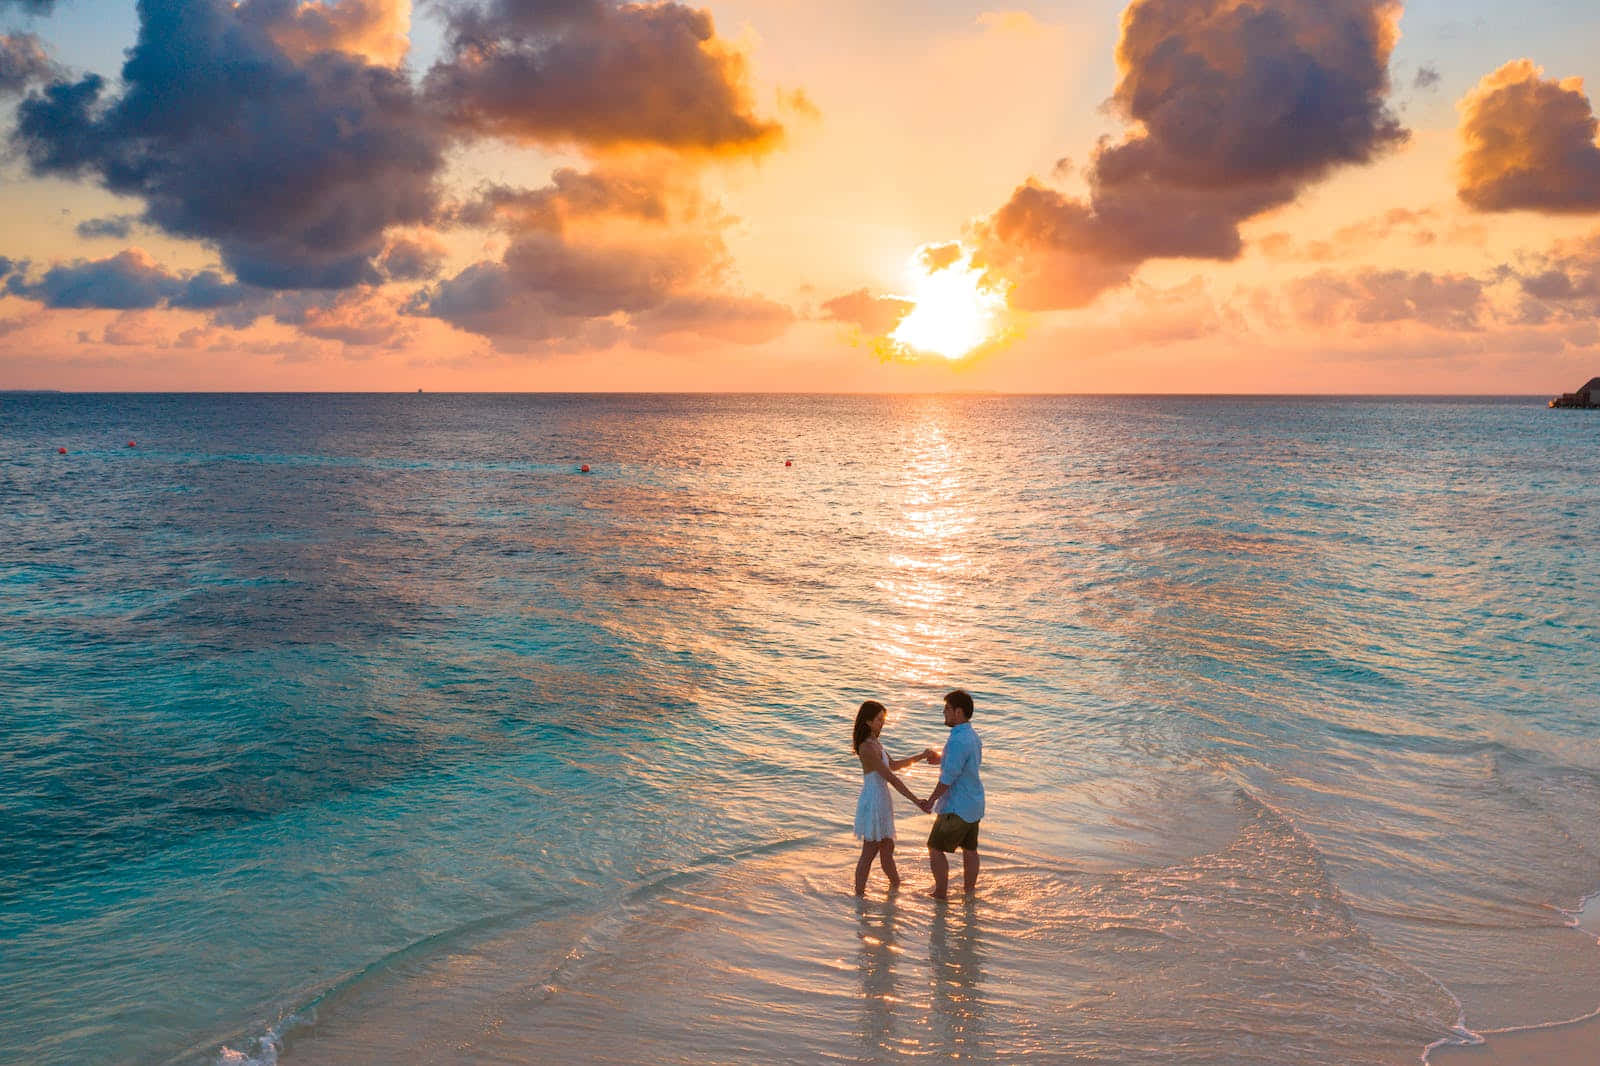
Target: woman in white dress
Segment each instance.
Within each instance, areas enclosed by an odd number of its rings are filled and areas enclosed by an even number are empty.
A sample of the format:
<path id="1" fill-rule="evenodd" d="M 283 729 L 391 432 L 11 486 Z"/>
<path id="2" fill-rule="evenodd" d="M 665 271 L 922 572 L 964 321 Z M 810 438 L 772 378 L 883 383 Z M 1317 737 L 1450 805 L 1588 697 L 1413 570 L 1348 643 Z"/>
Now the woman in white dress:
<path id="1" fill-rule="evenodd" d="M 855 892 L 858 897 L 864 895 L 873 859 L 877 857 L 892 889 L 898 887 L 900 880 L 894 857 L 894 817 L 889 785 L 926 812 L 930 808 L 901 781 L 895 772 L 916 762 L 928 760 L 929 750 L 900 760 L 889 759 L 878 739 L 886 720 L 886 710 L 880 702 L 870 700 L 862 703 L 854 722 L 853 745 L 862 767 L 864 777 L 855 815 L 854 835 L 862 841 L 862 849 L 855 873 Z"/>

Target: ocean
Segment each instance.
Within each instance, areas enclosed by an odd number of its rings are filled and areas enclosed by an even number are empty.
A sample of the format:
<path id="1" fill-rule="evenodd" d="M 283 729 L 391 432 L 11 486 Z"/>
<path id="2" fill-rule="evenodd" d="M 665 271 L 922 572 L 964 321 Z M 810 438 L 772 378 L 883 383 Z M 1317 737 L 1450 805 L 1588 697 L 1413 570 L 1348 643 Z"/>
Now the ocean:
<path id="1" fill-rule="evenodd" d="M 37 1064 L 971 1062 L 1142 1064 L 1416 1063 L 1429 1047 L 1494 1029 L 1581 1017 L 1600 1007 L 1600 837 L 1600 418 L 1527 399 L 1180 397 L 521 395 L 10 395 L 0 410 L 0 1063 Z M 886 703 L 892 756 L 943 744 L 942 695 L 958 685 L 974 694 L 988 804 L 977 898 L 927 901 L 926 816 L 896 799 L 902 890 L 853 897 L 854 709 L 868 697 Z M 917 765 L 903 775 L 924 796 L 935 772 Z"/>

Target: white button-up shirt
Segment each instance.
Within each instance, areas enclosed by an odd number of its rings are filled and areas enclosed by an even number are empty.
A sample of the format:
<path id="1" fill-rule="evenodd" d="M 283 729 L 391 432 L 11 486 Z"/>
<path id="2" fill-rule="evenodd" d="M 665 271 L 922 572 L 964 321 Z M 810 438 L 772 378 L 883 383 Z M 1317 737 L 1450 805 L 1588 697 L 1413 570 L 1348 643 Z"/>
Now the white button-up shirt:
<path id="1" fill-rule="evenodd" d="M 940 763 L 940 782 L 948 786 L 948 791 L 941 797 L 937 808 L 939 813 L 952 813 L 968 822 L 979 822 L 985 813 L 985 796 L 979 772 L 982 755 L 981 741 L 969 722 L 962 722 L 951 729 Z"/>

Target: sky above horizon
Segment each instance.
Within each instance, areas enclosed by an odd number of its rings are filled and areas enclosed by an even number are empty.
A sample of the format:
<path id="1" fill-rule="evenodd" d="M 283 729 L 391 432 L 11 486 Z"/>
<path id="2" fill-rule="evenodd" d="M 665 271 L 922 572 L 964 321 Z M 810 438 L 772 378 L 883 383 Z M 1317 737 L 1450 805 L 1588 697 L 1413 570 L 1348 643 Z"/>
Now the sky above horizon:
<path id="1" fill-rule="evenodd" d="M 1089 0 L 1002 4 L 750 0 L 629 4 L 598 0 L 242 0 L 0 0 L 0 182 L 0 388 L 235 390 L 909 391 L 1541 394 L 1569 391 L 1600 372 L 1600 144 L 1585 78 L 1595 74 L 1600 8 L 1575 0 L 1498 4 L 1436 0 Z"/>

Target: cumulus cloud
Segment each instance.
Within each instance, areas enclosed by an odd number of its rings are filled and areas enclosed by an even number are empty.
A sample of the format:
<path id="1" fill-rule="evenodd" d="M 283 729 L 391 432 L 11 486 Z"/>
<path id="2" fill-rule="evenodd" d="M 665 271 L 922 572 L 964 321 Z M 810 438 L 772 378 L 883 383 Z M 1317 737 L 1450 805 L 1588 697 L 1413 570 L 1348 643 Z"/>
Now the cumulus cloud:
<path id="1" fill-rule="evenodd" d="M 1600 145 L 1596 145 L 1597 121 L 1580 78 L 1543 79 L 1543 70 L 1525 58 L 1509 62 L 1487 76 L 1458 104 L 1463 153 L 1459 161 L 1458 194 L 1463 202 L 1480 211 L 1530 210 L 1554 213 L 1600 212 Z"/>
<path id="2" fill-rule="evenodd" d="M 1134 0 L 1124 14 L 1117 56 L 1122 74 L 1110 106 L 1130 123 L 1130 133 L 1118 143 L 1102 142 L 1087 169 L 1088 199 L 1078 199 L 1030 182 L 1017 189 L 1008 203 L 977 228 L 980 264 L 1011 281 L 1013 306 L 1041 309 L 1081 306 L 1109 287 L 1125 283 L 1143 260 L 1156 257 L 1236 258 L 1241 249 L 1240 222 L 1293 200 L 1304 187 L 1339 166 L 1367 163 L 1408 136 L 1386 105 L 1388 61 L 1398 35 L 1399 3 L 1389 0 Z"/>
<path id="3" fill-rule="evenodd" d="M 746 58 L 716 36 L 710 13 L 672 2 L 616 4 L 605 0 L 488 0 L 488 4 L 447 9 L 452 54 L 434 66 L 425 79 L 425 91 L 457 130 L 540 144 L 575 144 L 593 149 L 639 146 L 663 147 L 681 152 L 756 153 L 775 146 L 782 127 L 753 113 L 749 97 Z"/>
<path id="4" fill-rule="evenodd" d="M 872 295 L 866 287 L 823 302 L 822 307 L 825 318 L 853 324 L 867 334 L 878 336 L 888 336 L 915 306 L 914 302 L 890 296 Z"/>
<path id="5" fill-rule="evenodd" d="M 431 116 L 403 74 L 343 52 L 322 52 L 297 61 L 269 33 L 287 6 L 279 0 L 144 0 L 139 37 L 123 68 L 121 96 L 108 99 L 106 82 L 98 75 L 52 85 L 19 105 L 15 138 L 36 175 L 93 176 L 109 191 L 145 200 L 144 220 L 171 234 L 210 242 L 241 281 L 270 288 L 341 288 L 380 280 L 373 259 L 383 250 L 388 227 L 429 222 L 437 207 L 435 180 L 443 164 L 447 133 Z"/>
<path id="6" fill-rule="evenodd" d="M 32 84 L 46 82 L 58 76 L 56 65 L 51 61 L 40 40 L 36 35 L 19 33 L 0 36 L 0 95 L 21 94 Z"/>

